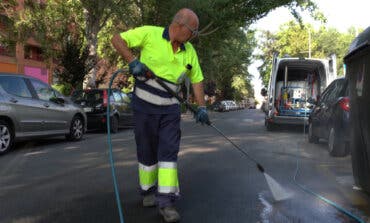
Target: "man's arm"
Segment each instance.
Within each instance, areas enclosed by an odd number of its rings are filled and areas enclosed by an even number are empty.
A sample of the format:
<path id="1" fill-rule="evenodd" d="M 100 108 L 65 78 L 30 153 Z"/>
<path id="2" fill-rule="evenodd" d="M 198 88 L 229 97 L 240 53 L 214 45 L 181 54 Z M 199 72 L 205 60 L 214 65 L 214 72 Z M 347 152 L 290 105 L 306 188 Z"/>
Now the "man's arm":
<path id="1" fill-rule="evenodd" d="M 198 82 L 200 83 L 196 83 L 192 84 L 193 89 L 196 102 L 198 103 L 198 106 L 205 106 L 204 93 L 203 82 Z"/>
<path id="2" fill-rule="evenodd" d="M 111 42 L 114 47 L 117 51 L 128 63 L 132 62 L 135 58 L 135 57 L 132 52 L 128 47 L 126 42 L 121 38 L 120 34 L 115 34 L 112 39 Z"/>

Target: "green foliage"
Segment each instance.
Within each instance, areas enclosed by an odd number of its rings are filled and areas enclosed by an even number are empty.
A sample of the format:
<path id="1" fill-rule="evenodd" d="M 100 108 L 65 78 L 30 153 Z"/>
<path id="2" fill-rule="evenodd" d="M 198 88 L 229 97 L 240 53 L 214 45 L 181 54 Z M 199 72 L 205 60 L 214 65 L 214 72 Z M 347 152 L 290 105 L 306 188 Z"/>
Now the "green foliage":
<path id="1" fill-rule="evenodd" d="M 82 82 L 84 77 L 88 71 L 91 67 L 86 66 L 86 62 L 88 57 L 88 49 L 83 45 L 82 40 L 75 39 L 71 38 L 66 38 L 62 44 L 62 48 L 60 52 L 60 65 L 59 69 L 55 70 L 56 75 L 60 83 L 64 84 L 70 84 L 77 89 L 82 89 Z"/>
<path id="2" fill-rule="evenodd" d="M 53 84 L 52 87 L 53 88 L 62 94 L 66 96 L 72 95 L 71 94 L 73 90 L 73 86 L 72 85 L 68 83 L 63 83 L 65 84 Z"/>
<path id="3" fill-rule="evenodd" d="M 252 55 L 256 42 L 253 30 L 249 30 L 248 26 L 274 9 L 281 6 L 287 6 L 299 20 L 301 10 L 308 10 L 316 19 L 320 17 L 315 4 L 310 0 L 280 0 L 268 1 L 252 0 L 248 1 L 230 0 L 145 0 L 141 1 L 115 0 L 96 1 L 92 0 L 69 0 L 63 1 L 47 0 L 45 4 L 32 4 L 23 12 L 15 14 L 12 19 L 21 39 L 25 40 L 32 34 L 43 47 L 45 54 L 45 58 L 57 55 L 55 49 L 60 48 L 58 45 L 65 36 L 74 36 L 74 40 L 83 37 L 83 45 L 88 47 L 88 60 L 86 64 L 95 65 L 98 57 L 107 58 L 112 66 L 124 67 L 125 63 L 112 48 L 110 42 L 112 35 L 139 25 L 148 24 L 162 26 L 167 26 L 178 9 L 185 7 L 191 8 L 199 15 L 201 34 L 194 42 L 204 74 L 206 85 L 215 86 L 216 90 L 211 89 L 221 98 L 243 97 L 252 94 L 253 90 L 250 83 L 251 77 L 247 70 L 248 65 L 251 64 Z M 76 53 L 82 52 L 77 49 Z M 206 30 L 201 29 L 208 26 Z"/>
<path id="4" fill-rule="evenodd" d="M 316 30 L 307 24 L 303 25 L 293 21 L 290 21 L 280 27 L 280 30 L 275 34 L 267 31 L 263 31 L 260 40 L 259 46 L 260 52 L 257 56 L 257 59 L 263 61 L 261 65 L 258 69 L 264 85 L 267 86 L 271 72 L 273 53 L 278 51 L 280 56 L 288 55 L 291 57 L 309 57 L 309 50 L 311 50 L 311 58 L 327 58 L 329 55 L 334 53 L 337 57 L 337 67 L 338 75 L 343 74 L 343 58 L 351 42 L 355 36 L 355 31 L 353 27 L 346 33 L 341 33 L 337 30 L 333 28 L 327 28 L 323 26 Z"/>
<path id="5" fill-rule="evenodd" d="M 33 37 L 41 45 L 45 59 L 54 58 L 58 57 L 58 51 L 61 47 L 59 44 L 67 38 L 71 37 L 80 39 L 83 35 L 82 33 L 83 27 L 80 25 L 83 20 L 83 15 L 79 6 L 76 1 L 71 0 L 67 1 L 63 1 L 47 0 L 45 4 L 40 4 L 32 1 L 26 6 L 21 20 L 16 23 L 16 26 L 24 26 L 33 31 L 25 34 L 23 38 Z"/>

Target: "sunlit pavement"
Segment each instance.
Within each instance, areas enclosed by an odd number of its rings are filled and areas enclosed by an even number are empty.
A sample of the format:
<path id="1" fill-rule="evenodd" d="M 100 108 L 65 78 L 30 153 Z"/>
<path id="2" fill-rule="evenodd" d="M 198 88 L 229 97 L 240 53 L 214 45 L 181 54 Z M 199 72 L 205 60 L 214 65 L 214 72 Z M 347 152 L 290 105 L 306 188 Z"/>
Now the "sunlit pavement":
<path id="1" fill-rule="evenodd" d="M 335 208 L 301 189 L 298 184 L 334 202 L 365 222 L 370 220 L 370 197 L 353 188 L 353 182 L 350 157 L 334 158 L 327 154 L 325 141 L 317 145 L 307 143 L 303 131 L 303 127 L 285 128 L 272 132 L 267 132 L 263 125 L 263 114 L 258 110 L 242 110 L 225 113 L 211 113 L 211 121 L 227 136 L 264 166 L 267 173 L 292 195 L 291 199 L 275 202 L 264 176 L 257 169 L 254 163 L 246 158 L 212 128 L 195 124 L 190 114 L 183 116 L 181 151 L 179 155 L 179 168 L 180 188 L 182 196 L 178 203 L 178 208 L 182 216 L 182 222 L 229 223 L 238 222 L 358 222 Z M 108 154 L 108 145 L 106 135 L 101 132 L 89 132 L 81 142 L 65 142 L 63 138 L 59 138 L 22 143 L 12 152 L 0 157 L 0 222 L 32 223 L 37 222 L 119 222 L 119 218 L 113 186 Z M 138 193 L 136 156 L 132 130 L 121 130 L 119 134 L 112 135 L 113 148 L 124 219 L 127 223 L 162 222 L 156 208 L 143 208 Z"/>

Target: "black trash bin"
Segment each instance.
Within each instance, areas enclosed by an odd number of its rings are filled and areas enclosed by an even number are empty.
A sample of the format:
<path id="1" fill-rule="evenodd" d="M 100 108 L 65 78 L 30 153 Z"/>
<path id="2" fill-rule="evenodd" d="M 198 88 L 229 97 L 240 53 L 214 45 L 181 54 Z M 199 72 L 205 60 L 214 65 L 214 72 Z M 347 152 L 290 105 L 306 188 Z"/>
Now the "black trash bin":
<path id="1" fill-rule="evenodd" d="M 346 64 L 346 77 L 349 81 L 350 97 L 350 147 L 352 158 L 353 173 L 356 184 L 360 186 L 365 191 L 370 193 L 370 26 L 367 29 L 357 36 L 350 46 L 349 50 L 344 59 L 344 63 Z"/>

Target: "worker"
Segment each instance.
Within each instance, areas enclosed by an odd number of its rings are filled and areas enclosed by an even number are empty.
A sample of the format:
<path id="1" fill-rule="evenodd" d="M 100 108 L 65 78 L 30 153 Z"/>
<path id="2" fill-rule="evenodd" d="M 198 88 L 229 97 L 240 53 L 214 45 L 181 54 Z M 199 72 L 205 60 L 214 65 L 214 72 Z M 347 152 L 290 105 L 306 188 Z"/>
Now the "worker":
<path id="1" fill-rule="evenodd" d="M 195 49 L 189 41 L 198 35 L 199 18 L 191 9 L 183 8 L 176 13 L 169 27 L 143 26 L 114 35 L 111 42 L 117 51 L 129 64 L 129 71 L 135 78 L 133 103 L 135 127 L 135 136 L 139 169 L 139 182 L 143 199 L 143 207 L 156 206 L 166 222 L 178 222 L 181 218 L 175 207 L 175 202 L 179 197 L 180 193 L 178 179 L 177 163 L 180 141 L 180 121 L 181 115 L 179 101 L 169 93 L 153 79 L 148 76 L 148 70 L 152 71 L 157 77 L 162 79 L 171 89 L 176 90 L 180 87 L 179 80 L 184 79 L 182 75 L 187 75 L 190 79 L 198 107 L 194 115 L 197 122 L 202 124 L 209 123 L 209 119 L 205 105 L 203 85 L 203 76 Z M 136 58 L 130 48 L 140 48 L 140 58 Z"/>

